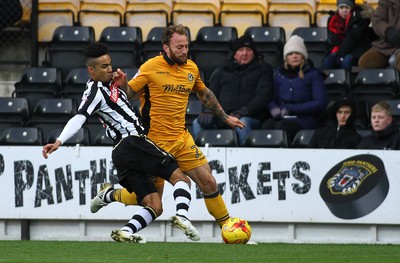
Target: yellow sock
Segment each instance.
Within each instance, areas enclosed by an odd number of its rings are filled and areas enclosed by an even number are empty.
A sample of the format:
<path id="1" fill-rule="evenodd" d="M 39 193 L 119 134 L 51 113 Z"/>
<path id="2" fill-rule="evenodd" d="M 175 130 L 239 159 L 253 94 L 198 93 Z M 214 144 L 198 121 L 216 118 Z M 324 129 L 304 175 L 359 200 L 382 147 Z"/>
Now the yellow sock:
<path id="1" fill-rule="evenodd" d="M 128 191 L 126 188 L 119 188 L 121 189 L 116 189 L 113 194 L 114 199 L 117 201 L 126 205 L 139 205 L 137 200 L 137 196 L 134 192 L 130 193 Z M 164 179 L 157 177 L 155 184 L 156 187 L 161 197 L 163 193 L 164 182 Z"/>
<path id="2" fill-rule="evenodd" d="M 138 205 L 137 198 L 136 194 L 134 192 L 130 193 L 128 192 L 126 188 L 121 188 L 123 189 L 116 189 L 114 193 L 113 192 L 114 198 L 115 200 L 122 203 L 126 205 Z"/>
<path id="3" fill-rule="evenodd" d="M 209 195 L 204 195 L 204 198 L 205 204 L 209 212 L 215 219 L 219 225 L 221 227 L 228 218 L 229 220 L 229 214 L 226 206 L 219 192 Z"/>

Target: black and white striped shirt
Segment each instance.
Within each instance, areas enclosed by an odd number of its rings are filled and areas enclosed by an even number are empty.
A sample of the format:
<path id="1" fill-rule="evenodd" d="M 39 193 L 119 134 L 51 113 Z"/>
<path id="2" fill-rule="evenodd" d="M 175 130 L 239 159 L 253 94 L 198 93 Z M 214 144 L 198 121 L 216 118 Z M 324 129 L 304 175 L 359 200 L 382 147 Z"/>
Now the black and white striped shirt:
<path id="1" fill-rule="evenodd" d="M 145 131 L 140 121 L 133 108 L 129 102 L 126 93 L 118 87 L 115 82 L 111 81 L 110 83 L 104 83 L 97 81 L 89 80 L 86 84 L 86 89 L 83 95 L 81 104 L 79 106 L 77 114 L 83 114 L 87 119 L 90 115 L 97 114 L 100 120 L 106 128 L 106 134 L 116 142 L 130 135 L 145 135 Z"/>

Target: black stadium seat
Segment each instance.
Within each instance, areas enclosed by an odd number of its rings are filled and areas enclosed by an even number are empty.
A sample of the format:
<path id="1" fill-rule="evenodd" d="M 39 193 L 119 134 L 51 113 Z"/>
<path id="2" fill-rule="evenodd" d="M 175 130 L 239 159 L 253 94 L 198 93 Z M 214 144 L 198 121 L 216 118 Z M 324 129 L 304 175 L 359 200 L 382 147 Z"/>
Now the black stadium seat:
<path id="1" fill-rule="evenodd" d="M 55 30 L 52 40 L 49 44 L 45 54 L 46 59 L 44 63 L 51 67 L 55 67 L 61 69 L 63 79 L 65 79 L 71 69 L 84 66 L 85 64 L 85 57 L 83 51 L 88 44 L 95 41 L 94 28 L 87 26 L 60 26 Z"/>
<path id="2" fill-rule="evenodd" d="M 253 130 L 250 132 L 245 140 L 244 145 L 246 147 L 255 147 L 276 148 L 287 148 L 288 146 L 288 141 L 287 136 L 285 131 L 281 130 L 263 130 L 259 129 L 261 130 Z"/>
<path id="3" fill-rule="evenodd" d="M 192 42 L 189 51 L 191 59 L 196 63 L 200 70 L 204 72 L 205 83 L 209 83 L 210 78 L 215 69 L 224 65 L 227 61 L 231 53 L 230 47 L 232 41 L 238 37 L 236 28 L 232 27 L 215 26 L 211 27 L 203 27 L 200 29 L 194 42 Z"/>
<path id="4" fill-rule="evenodd" d="M 113 68 L 138 67 L 141 63 L 141 59 L 139 53 L 141 48 L 142 42 L 142 33 L 140 27 L 117 27 L 106 27 L 101 33 L 99 42 L 105 43 L 108 46 L 110 55 L 113 63 Z"/>
<path id="5" fill-rule="evenodd" d="M 40 128 L 32 127 L 11 127 L 13 128 L 8 128 L 3 131 L 0 136 L 0 145 L 43 145 L 43 139 L 42 132 Z"/>
<path id="6" fill-rule="evenodd" d="M 206 146 L 206 143 L 207 144 L 212 147 L 234 147 L 238 146 L 238 142 L 237 138 L 236 133 L 234 130 L 230 129 L 215 129 L 209 130 L 205 129 L 200 131 L 197 135 L 195 139 L 196 144 L 199 146 Z"/>
<path id="7" fill-rule="evenodd" d="M 62 85 L 61 76 L 61 72 L 57 68 L 39 67 L 29 67 L 24 70 L 20 80 L 14 84 L 15 88 L 13 95 L 15 97 L 22 97 L 28 99 L 29 110 L 31 114 L 36 104 L 40 99 L 47 98 L 54 98 L 58 97 Z"/>

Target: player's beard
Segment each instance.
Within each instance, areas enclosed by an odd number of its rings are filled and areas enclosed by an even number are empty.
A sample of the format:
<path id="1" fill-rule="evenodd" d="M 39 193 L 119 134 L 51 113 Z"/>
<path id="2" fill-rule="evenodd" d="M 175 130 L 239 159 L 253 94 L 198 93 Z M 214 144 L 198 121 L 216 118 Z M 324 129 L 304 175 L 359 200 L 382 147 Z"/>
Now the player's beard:
<path id="1" fill-rule="evenodd" d="M 186 63 L 187 61 L 187 55 L 186 57 L 185 55 L 183 60 L 183 56 L 179 57 L 177 56 L 172 52 L 170 52 L 170 59 L 175 63 L 179 65 L 182 65 Z"/>

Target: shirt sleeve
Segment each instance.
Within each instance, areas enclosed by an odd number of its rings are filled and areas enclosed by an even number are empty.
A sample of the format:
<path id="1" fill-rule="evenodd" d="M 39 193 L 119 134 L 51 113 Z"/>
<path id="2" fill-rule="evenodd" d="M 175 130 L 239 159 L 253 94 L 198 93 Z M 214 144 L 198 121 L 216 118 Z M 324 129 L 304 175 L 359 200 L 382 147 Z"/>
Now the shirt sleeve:
<path id="1" fill-rule="evenodd" d="M 62 144 L 69 139 L 75 135 L 83 125 L 85 123 L 86 119 L 87 118 L 83 115 L 81 114 L 77 114 L 69 120 L 65 126 L 63 130 L 57 139 L 61 141 Z"/>

